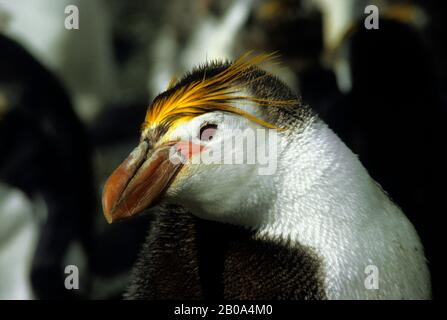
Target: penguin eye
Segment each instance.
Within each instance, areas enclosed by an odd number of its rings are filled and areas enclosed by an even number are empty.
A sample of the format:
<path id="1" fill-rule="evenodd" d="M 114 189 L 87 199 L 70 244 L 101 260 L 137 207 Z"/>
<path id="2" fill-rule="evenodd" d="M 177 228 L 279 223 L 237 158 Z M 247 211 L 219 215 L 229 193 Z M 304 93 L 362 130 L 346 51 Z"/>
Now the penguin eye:
<path id="1" fill-rule="evenodd" d="M 217 125 L 215 124 L 205 124 L 200 128 L 199 139 L 203 141 L 211 141 L 215 135 L 217 130 Z"/>

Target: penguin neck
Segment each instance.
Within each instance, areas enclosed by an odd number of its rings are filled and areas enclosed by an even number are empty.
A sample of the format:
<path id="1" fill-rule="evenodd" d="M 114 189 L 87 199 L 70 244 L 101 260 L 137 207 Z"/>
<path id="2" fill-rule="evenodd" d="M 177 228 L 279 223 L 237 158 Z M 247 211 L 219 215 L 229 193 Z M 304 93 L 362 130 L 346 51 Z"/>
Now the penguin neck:
<path id="1" fill-rule="evenodd" d="M 263 215 L 264 219 L 258 229 L 257 236 L 284 240 L 288 242 L 311 246 L 315 248 L 321 248 L 329 236 L 343 236 L 340 232 L 353 232 L 352 226 L 364 218 L 364 213 L 361 207 L 365 197 L 380 198 L 377 187 L 358 159 L 326 124 L 319 120 L 315 120 L 299 132 L 281 140 L 281 153 L 278 163 L 278 168 L 275 200 L 270 205 Z"/>

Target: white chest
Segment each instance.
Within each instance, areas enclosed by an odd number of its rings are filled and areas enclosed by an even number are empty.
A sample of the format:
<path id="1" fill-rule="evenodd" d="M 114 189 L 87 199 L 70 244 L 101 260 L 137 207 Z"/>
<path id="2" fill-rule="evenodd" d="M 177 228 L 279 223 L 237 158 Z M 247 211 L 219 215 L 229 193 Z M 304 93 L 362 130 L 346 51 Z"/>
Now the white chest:
<path id="1" fill-rule="evenodd" d="M 338 138 L 334 133 L 323 124 L 317 122 L 316 127 L 302 134 L 297 146 L 289 151 L 285 150 L 281 163 L 283 175 L 282 185 L 276 186 L 279 193 L 267 216 L 269 217 L 260 229 L 259 235 L 283 238 L 310 248 L 318 254 L 322 262 L 326 293 L 329 299 L 430 299 L 430 279 L 423 253 L 423 249 L 416 232 L 411 224 L 397 206 L 396 207 L 370 177 L 357 158 Z"/>

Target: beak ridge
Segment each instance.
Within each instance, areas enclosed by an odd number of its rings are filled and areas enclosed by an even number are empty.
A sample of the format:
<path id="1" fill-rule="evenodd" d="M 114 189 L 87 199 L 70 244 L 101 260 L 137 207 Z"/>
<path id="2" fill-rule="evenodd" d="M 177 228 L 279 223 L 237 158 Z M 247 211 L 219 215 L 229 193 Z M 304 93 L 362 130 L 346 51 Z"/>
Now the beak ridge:
<path id="1" fill-rule="evenodd" d="M 170 161 L 169 152 L 169 146 L 163 146 L 150 150 L 147 142 L 143 141 L 134 150 L 121 165 L 118 166 L 106 182 L 103 191 L 102 199 L 103 209 L 106 220 L 110 223 L 120 220 L 132 217 L 143 211 L 157 202 L 169 186 L 181 167 L 181 163 L 174 163 Z"/>

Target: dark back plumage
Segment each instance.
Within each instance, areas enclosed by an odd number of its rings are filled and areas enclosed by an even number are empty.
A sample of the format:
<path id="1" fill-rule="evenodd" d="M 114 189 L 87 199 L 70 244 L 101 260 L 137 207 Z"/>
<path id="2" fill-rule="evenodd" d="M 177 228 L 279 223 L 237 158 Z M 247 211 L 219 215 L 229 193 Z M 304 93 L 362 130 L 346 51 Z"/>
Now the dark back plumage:
<path id="1" fill-rule="evenodd" d="M 153 210 L 156 217 L 134 269 L 131 283 L 124 298 L 131 299 L 188 299 L 237 299 L 326 299 L 319 258 L 308 248 L 266 239 L 256 239 L 254 233 L 239 227 L 205 220 L 195 217 L 180 206 L 166 205 Z"/>

